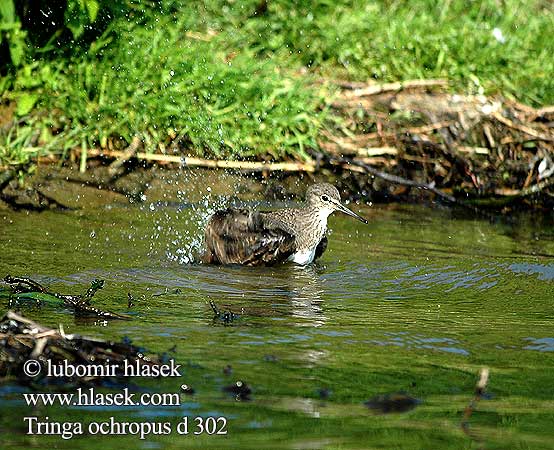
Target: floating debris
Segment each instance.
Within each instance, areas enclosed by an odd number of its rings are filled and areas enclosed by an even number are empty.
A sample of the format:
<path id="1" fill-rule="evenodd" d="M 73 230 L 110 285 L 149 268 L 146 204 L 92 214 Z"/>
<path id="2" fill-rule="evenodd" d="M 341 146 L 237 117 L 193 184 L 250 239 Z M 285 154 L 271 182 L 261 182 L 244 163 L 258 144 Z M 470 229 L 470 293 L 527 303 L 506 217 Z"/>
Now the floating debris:
<path id="1" fill-rule="evenodd" d="M 317 395 L 318 393 L 319 398 L 324 400 L 329 398 L 332 392 L 330 389 L 326 388 L 321 388 L 317 390 Z"/>
<path id="2" fill-rule="evenodd" d="M 181 389 L 183 393 L 188 395 L 192 395 L 196 392 L 195 391 L 193 388 L 186 384 L 182 384 L 184 385 L 181 385 Z"/>
<path id="3" fill-rule="evenodd" d="M 65 334 L 62 328 L 54 329 L 43 326 L 12 311 L 8 311 L 0 321 L 0 381 L 12 380 L 22 384 L 45 384 L 76 385 L 85 384 L 113 384 L 115 379 L 124 377 L 124 361 L 137 367 L 148 366 L 161 366 L 157 359 L 144 356 L 144 350 L 129 343 L 108 341 L 83 337 L 75 334 Z M 73 376 L 47 377 L 45 367 L 62 365 L 103 367 L 107 370 L 84 371 L 86 375 L 81 376 L 77 370 Z M 29 370 L 24 366 L 30 362 L 34 363 L 35 376 L 31 376 Z M 106 378 L 105 373 L 110 373 Z M 108 372 L 109 368 L 114 369 Z"/>
<path id="4" fill-rule="evenodd" d="M 400 393 L 385 394 L 376 396 L 363 403 L 369 408 L 384 414 L 405 412 L 414 409 L 421 401 L 405 393 L 400 392 Z"/>
<path id="5" fill-rule="evenodd" d="M 131 293 L 129 291 L 128 294 L 128 309 L 133 308 L 131 307 L 135 306 L 134 301 L 134 299 Z"/>
<path id="6" fill-rule="evenodd" d="M 83 317 L 98 317 L 104 319 L 112 319 L 129 320 L 131 317 L 109 311 L 102 310 L 91 305 L 91 300 L 98 290 L 102 289 L 104 285 L 104 280 L 96 279 L 92 281 L 90 286 L 84 295 L 69 295 L 52 292 L 37 282 L 29 278 L 19 277 L 14 277 L 7 274 L 4 280 L 11 287 L 10 302 L 10 307 L 16 306 L 20 306 L 22 302 L 26 302 L 32 299 L 39 307 L 43 303 L 50 303 L 54 300 L 61 300 L 63 305 L 72 308 L 76 316 Z"/>
<path id="7" fill-rule="evenodd" d="M 170 348 L 169 348 L 167 352 L 170 353 L 175 353 L 177 350 L 177 344 L 175 344 Z"/>
<path id="8" fill-rule="evenodd" d="M 230 311 L 220 311 L 216 305 L 213 300 L 209 300 L 209 303 L 214 313 L 214 319 L 213 317 L 214 322 L 218 321 L 222 322 L 226 325 L 233 323 L 233 321 L 239 318 L 240 316 Z"/>
<path id="9" fill-rule="evenodd" d="M 223 390 L 225 392 L 234 395 L 236 400 L 240 401 L 245 400 L 251 400 L 250 396 L 252 392 L 251 388 L 244 382 L 239 380 L 232 384 L 224 387 Z"/>
<path id="10" fill-rule="evenodd" d="M 153 297 L 158 297 L 168 295 L 180 295 L 182 294 L 182 290 L 179 288 L 177 288 L 170 290 L 166 287 L 163 292 L 159 292 L 151 295 Z"/>

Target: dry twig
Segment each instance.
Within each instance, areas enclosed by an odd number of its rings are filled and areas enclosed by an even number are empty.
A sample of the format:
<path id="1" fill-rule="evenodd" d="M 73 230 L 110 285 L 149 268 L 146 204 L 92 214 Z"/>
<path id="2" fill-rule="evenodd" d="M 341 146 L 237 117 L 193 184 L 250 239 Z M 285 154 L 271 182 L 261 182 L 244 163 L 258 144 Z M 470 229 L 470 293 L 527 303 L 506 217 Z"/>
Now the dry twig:
<path id="1" fill-rule="evenodd" d="M 0 319 L 0 380 L 11 378 L 18 383 L 27 384 L 39 381 L 46 383 L 60 383 L 61 378 L 44 376 L 45 371 L 33 378 L 28 376 L 24 369 L 24 364 L 29 358 L 34 359 L 44 367 L 49 360 L 53 366 L 64 362 L 69 364 L 87 366 L 92 364 L 106 366 L 115 366 L 112 373 L 117 377 L 126 377 L 122 368 L 124 360 L 139 367 L 144 366 L 159 366 L 158 358 L 144 356 L 144 350 L 125 342 L 105 341 L 97 339 L 86 338 L 75 334 L 67 335 L 60 329 L 48 328 L 35 322 L 12 311 L 8 311 L 4 317 Z M 113 383 L 116 379 L 93 375 L 63 377 L 64 383 L 93 384 Z"/>
<path id="2" fill-rule="evenodd" d="M 410 187 L 420 188 L 434 193 L 438 196 L 452 203 L 463 205 L 465 204 L 454 197 L 442 191 L 434 186 L 434 184 L 427 184 L 418 182 L 394 175 L 385 173 L 378 170 L 362 162 L 351 160 L 341 159 L 339 160 L 343 167 L 349 169 L 349 165 L 353 165 L 372 175 L 392 183 Z"/>
<path id="3" fill-rule="evenodd" d="M 554 142 L 554 137 L 543 134 L 530 127 L 521 124 L 517 124 L 495 111 L 492 115 L 495 119 L 510 128 L 517 130 L 535 138 L 539 140 L 550 142 Z"/>
<path id="4" fill-rule="evenodd" d="M 303 172 L 314 172 L 316 168 L 315 163 L 311 162 L 301 163 L 293 162 L 271 163 L 251 161 L 213 160 L 191 157 L 185 157 L 173 155 L 154 154 L 141 152 L 137 152 L 134 157 L 141 160 L 152 161 L 163 164 L 173 163 L 174 164 L 179 164 L 185 167 L 199 167 L 214 168 L 235 169 L 251 171 L 280 171 Z M 123 157 L 124 152 L 96 149 L 88 149 L 88 156 L 103 156 L 119 158 Z"/>
<path id="5" fill-rule="evenodd" d="M 141 142 L 139 137 L 135 136 L 132 140 L 131 144 L 127 147 L 117 159 L 111 163 L 108 169 L 110 174 L 113 176 L 117 173 L 122 165 L 136 154 L 139 146 Z"/>
<path id="6" fill-rule="evenodd" d="M 354 89 L 343 94 L 345 98 L 369 96 L 387 92 L 391 92 L 409 89 L 414 89 L 433 87 L 444 87 L 448 86 L 448 81 L 444 79 L 434 79 L 426 80 L 420 79 L 422 80 L 407 80 L 409 81 L 371 85 L 366 87 Z"/>

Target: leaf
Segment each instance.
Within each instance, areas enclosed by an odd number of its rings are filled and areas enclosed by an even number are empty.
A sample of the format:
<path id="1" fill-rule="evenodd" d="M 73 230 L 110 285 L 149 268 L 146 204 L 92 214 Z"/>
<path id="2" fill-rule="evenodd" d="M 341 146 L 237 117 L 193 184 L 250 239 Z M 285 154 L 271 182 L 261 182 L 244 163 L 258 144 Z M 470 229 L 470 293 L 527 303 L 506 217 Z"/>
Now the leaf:
<path id="1" fill-rule="evenodd" d="M 28 114 L 32 110 L 36 103 L 39 97 L 37 94 L 23 93 L 19 98 L 17 102 L 17 112 L 16 110 L 18 116 L 22 116 Z"/>
<path id="2" fill-rule="evenodd" d="M 25 44 L 25 39 L 26 33 L 19 29 L 20 25 L 19 23 L 16 23 L 12 32 L 8 35 L 9 39 L 9 47 L 10 55 L 12 62 L 15 66 L 19 66 L 23 62 L 23 58 L 25 54 L 26 45 Z"/>
<path id="3" fill-rule="evenodd" d="M 12 24 L 15 20 L 15 9 L 14 5 L 13 0 L 2 0 L 0 3 L 0 24 Z"/>
<path id="4" fill-rule="evenodd" d="M 88 15 L 91 23 L 95 21 L 97 17 L 99 10 L 99 5 L 97 1 L 95 0 L 85 0 L 85 5 L 88 12 Z"/>
<path id="5" fill-rule="evenodd" d="M 67 7 L 64 15 L 67 28 L 69 28 L 74 38 L 80 37 L 83 33 L 85 29 L 85 25 L 89 22 L 89 18 L 86 12 L 86 8 L 83 0 L 69 0 L 67 3 Z"/>
<path id="6" fill-rule="evenodd" d="M 0 0 L 0 44 L 5 38 L 8 42 L 10 56 L 12 63 L 16 66 L 20 65 L 23 59 L 26 49 L 25 42 L 26 32 L 21 30 L 21 24 L 15 14 L 15 8 L 12 0 Z"/>

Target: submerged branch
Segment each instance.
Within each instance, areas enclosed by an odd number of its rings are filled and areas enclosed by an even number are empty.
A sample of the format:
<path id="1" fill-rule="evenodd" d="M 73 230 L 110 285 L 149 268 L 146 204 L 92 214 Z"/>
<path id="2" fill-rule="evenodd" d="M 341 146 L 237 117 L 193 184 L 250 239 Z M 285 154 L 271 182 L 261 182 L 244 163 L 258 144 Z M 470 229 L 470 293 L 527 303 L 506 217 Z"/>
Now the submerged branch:
<path id="1" fill-rule="evenodd" d="M 76 295 L 62 294 L 50 291 L 39 283 L 29 278 L 15 277 L 8 275 L 3 279 L 11 288 L 17 299 L 17 294 L 28 294 L 37 293 L 53 297 L 62 301 L 64 306 L 72 308 L 75 314 L 81 316 L 93 316 L 108 319 L 115 319 L 128 320 L 130 317 L 109 311 L 102 310 L 91 305 L 90 302 L 95 293 L 104 286 L 104 281 L 96 279 L 92 281 L 91 285 L 84 295 Z"/>
<path id="2" fill-rule="evenodd" d="M 33 280 L 29 278 L 23 277 L 14 277 L 9 274 L 5 276 L 4 281 L 9 284 L 12 289 L 15 293 L 32 292 L 36 292 L 47 293 L 47 290 L 41 285 Z"/>
<path id="3" fill-rule="evenodd" d="M 476 384 L 474 397 L 465 409 L 461 424 L 462 430 L 470 437 L 475 440 L 480 441 L 479 437 L 474 434 L 470 429 L 469 424 L 469 420 L 477 406 L 478 402 L 482 399 L 488 384 L 489 376 L 489 368 L 482 368 L 479 374 L 479 378 Z"/>

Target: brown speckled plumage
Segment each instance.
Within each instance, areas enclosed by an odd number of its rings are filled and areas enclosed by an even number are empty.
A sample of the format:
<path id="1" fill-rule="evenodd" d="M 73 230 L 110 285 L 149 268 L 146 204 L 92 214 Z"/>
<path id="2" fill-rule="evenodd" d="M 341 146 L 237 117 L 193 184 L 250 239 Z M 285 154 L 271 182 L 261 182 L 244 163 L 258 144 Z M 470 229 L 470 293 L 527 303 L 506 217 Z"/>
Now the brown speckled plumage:
<path id="1" fill-rule="evenodd" d="M 271 228 L 266 225 L 262 213 L 241 209 L 228 209 L 216 212 L 211 218 L 206 229 L 205 235 L 206 251 L 203 258 L 203 262 L 218 264 L 269 265 L 286 260 L 294 251 L 295 237 L 279 228 Z"/>
<path id="2" fill-rule="evenodd" d="M 340 205 L 340 195 L 335 187 L 326 183 L 312 185 L 306 193 L 306 204 L 303 208 L 283 209 L 271 212 L 260 212 L 243 209 L 228 209 L 216 212 L 209 220 L 205 233 L 206 250 L 202 262 L 216 264 L 271 265 L 291 259 L 295 261 L 295 255 L 306 254 L 307 262 L 299 262 L 304 264 L 318 258 L 325 251 L 327 244 L 326 232 L 328 215 L 335 210 L 340 210 L 366 221 Z"/>

